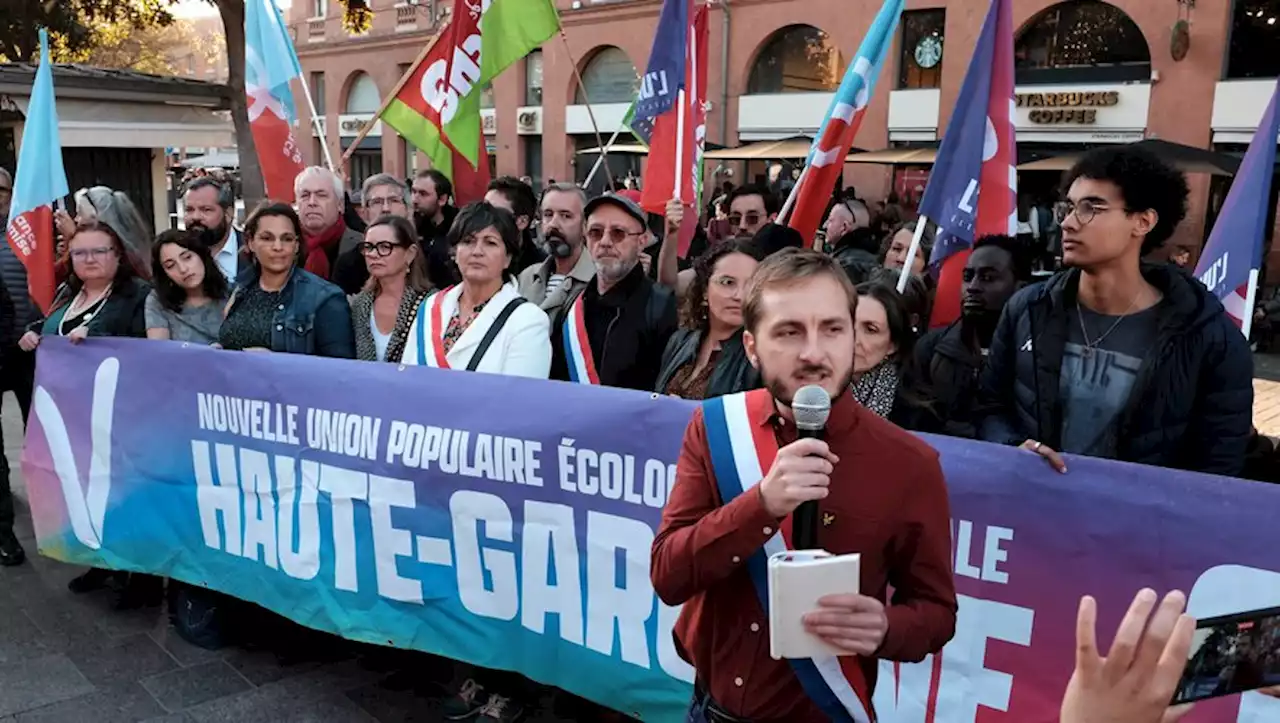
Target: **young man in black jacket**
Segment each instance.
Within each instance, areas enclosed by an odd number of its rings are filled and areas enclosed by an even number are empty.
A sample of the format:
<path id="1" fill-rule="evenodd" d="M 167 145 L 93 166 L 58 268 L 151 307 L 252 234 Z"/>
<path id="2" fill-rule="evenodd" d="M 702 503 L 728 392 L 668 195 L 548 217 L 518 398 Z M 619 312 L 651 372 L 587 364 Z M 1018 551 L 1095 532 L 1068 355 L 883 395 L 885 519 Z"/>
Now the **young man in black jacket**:
<path id="1" fill-rule="evenodd" d="M 944 434 L 972 438 L 977 436 L 973 417 L 977 402 L 978 380 L 1004 307 L 1015 292 L 1030 281 L 1029 252 L 1015 239 L 1009 236 L 991 235 L 978 239 L 963 271 L 961 318 L 946 327 L 929 331 L 916 346 L 916 358 L 922 381 L 932 394 L 939 413 L 945 421 Z"/>
<path id="2" fill-rule="evenodd" d="M 1188 189 L 1184 176 L 1147 151 L 1124 146 L 1087 153 L 1066 176 L 1066 199 L 1055 210 L 1062 229 L 1064 271 L 1015 295 L 1005 307 L 981 378 L 979 436 L 989 441 L 1019 445 L 1042 456 L 1056 469 L 1066 472 L 1063 452 L 1225 475 L 1240 473 L 1251 431 L 1253 362 L 1246 340 L 1224 313 L 1221 303 L 1197 280 L 1166 265 L 1143 265 L 1140 258 L 1166 241 L 1185 216 Z"/>

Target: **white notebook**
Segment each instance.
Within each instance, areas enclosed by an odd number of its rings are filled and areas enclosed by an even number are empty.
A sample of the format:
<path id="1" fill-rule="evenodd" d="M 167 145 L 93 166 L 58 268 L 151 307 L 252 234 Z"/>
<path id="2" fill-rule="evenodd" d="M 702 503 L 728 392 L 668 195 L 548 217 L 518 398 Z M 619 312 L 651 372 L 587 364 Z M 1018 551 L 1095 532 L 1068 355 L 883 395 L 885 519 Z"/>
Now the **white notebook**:
<path id="1" fill-rule="evenodd" d="M 805 614 L 818 609 L 818 599 L 831 594 L 855 594 L 859 592 L 860 554 L 833 555 L 821 550 L 775 552 L 768 560 L 768 578 L 770 610 L 769 618 L 771 655 L 774 659 L 823 657 L 841 654 L 841 651 L 806 631 L 802 619 Z"/>

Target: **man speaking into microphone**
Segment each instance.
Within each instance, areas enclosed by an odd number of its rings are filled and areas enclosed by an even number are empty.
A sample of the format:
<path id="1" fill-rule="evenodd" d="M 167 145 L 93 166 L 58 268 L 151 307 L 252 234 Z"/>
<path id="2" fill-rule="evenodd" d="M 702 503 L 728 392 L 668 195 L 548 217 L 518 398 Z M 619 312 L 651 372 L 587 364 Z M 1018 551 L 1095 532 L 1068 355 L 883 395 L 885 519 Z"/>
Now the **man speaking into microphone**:
<path id="1" fill-rule="evenodd" d="M 651 578 L 658 596 L 669 605 L 684 605 L 674 631 L 677 650 L 697 671 L 696 691 L 689 720 L 699 723 L 808 723 L 875 720 L 871 704 L 879 658 L 913 663 L 942 648 L 954 633 L 957 606 L 950 561 L 949 503 L 937 453 L 922 441 L 861 407 L 849 392 L 854 355 L 856 291 L 836 261 L 812 250 L 787 249 L 762 262 L 746 285 L 744 348 L 767 388 L 705 401 L 685 431 L 675 484 L 652 548 Z M 826 596 L 804 619 L 805 629 L 842 652 L 836 657 L 784 660 L 770 658 L 767 600 L 766 549 L 795 549 L 794 512 L 807 501 L 817 505 L 813 546 L 834 554 L 861 553 L 860 578 L 849 585 L 862 593 Z M 803 386 L 819 385 L 832 400 L 824 434 L 799 434 L 792 406 Z"/>

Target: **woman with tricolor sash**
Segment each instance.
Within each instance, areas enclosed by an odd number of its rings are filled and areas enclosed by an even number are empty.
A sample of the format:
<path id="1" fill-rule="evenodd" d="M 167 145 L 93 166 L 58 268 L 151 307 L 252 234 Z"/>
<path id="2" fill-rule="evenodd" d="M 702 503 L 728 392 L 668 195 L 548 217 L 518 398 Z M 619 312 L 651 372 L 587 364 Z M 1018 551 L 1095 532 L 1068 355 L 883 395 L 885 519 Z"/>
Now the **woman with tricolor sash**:
<path id="1" fill-rule="evenodd" d="M 545 313 L 518 293 L 511 266 L 521 247 L 515 220 L 509 212 L 482 202 L 469 205 L 459 213 L 447 237 L 462 276 L 462 283 L 432 294 L 419 305 L 415 319 L 407 335 L 401 364 L 548 379 L 551 363 L 550 321 Z"/>
<path id="2" fill-rule="evenodd" d="M 666 346 L 657 383 L 654 391 L 687 399 L 705 399 L 757 388 L 760 384 L 759 374 L 747 358 L 743 345 L 743 292 L 761 257 L 757 248 L 747 239 L 731 239 L 718 243 L 697 259 L 693 267 L 694 277 L 687 294 L 682 299 L 680 313 L 681 326 L 672 336 Z"/>

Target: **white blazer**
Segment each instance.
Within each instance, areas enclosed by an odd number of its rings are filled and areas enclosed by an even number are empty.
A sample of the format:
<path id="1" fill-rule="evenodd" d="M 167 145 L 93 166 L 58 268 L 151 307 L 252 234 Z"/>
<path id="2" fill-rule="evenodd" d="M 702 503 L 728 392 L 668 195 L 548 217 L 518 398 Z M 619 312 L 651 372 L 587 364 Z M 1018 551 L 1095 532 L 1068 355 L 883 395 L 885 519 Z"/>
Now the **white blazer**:
<path id="1" fill-rule="evenodd" d="M 552 354 L 549 317 L 536 304 L 524 303 L 515 309 L 495 338 L 476 370 L 480 372 L 544 379 L 549 377 Z M 456 341 L 446 356 L 449 366 L 456 370 L 466 370 L 476 350 L 496 319 L 507 304 L 520 296 L 514 283 L 507 283 L 486 304 L 479 315 Z M 437 295 L 444 293 L 440 316 L 442 327 L 456 314 L 463 286 L 459 284 L 446 292 L 436 292 L 424 300 L 415 320 L 408 330 L 402 364 L 419 365 L 419 326 L 427 324 L 424 336 L 428 358 L 432 355 L 431 310 Z"/>

